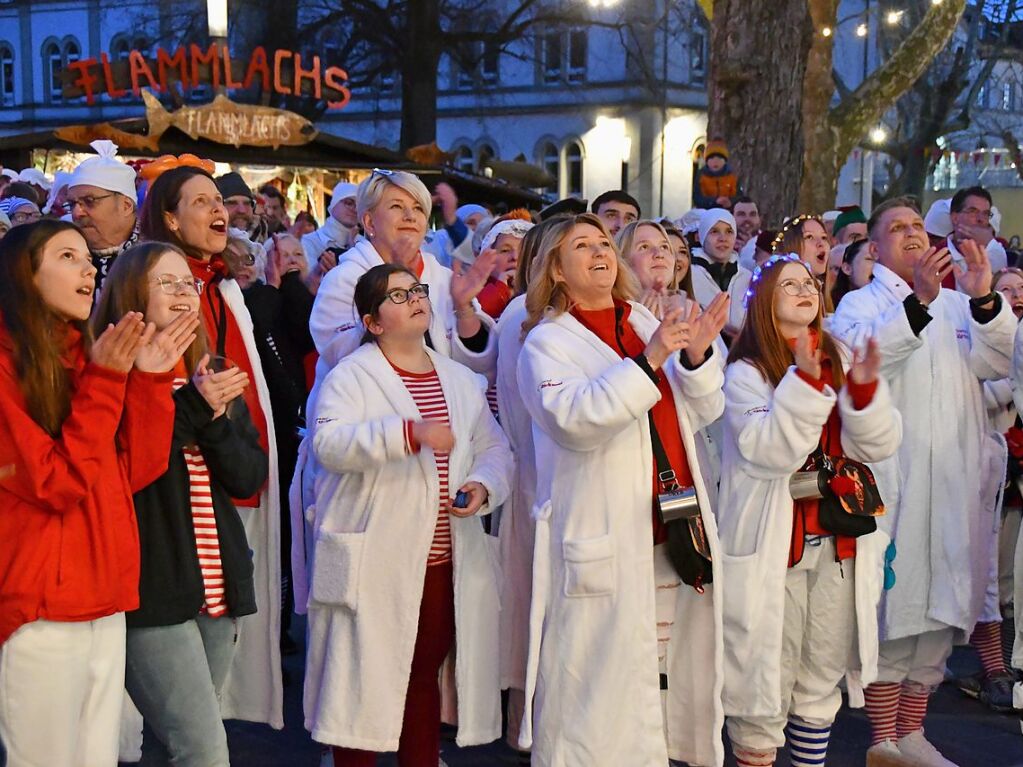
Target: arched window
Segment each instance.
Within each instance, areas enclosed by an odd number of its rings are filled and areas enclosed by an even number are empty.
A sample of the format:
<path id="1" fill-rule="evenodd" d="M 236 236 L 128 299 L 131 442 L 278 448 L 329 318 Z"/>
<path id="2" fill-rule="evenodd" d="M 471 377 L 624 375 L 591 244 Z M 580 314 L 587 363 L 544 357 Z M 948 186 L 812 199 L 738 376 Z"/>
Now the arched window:
<path id="1" fill-rule="evenodd" d="M 473 172 L 475 164 L 475 160 L 472 148 L 466 145 L 461 145 L 455 149 L 455 166 L 458 170 L 469 173 Z"/>
<path id="2" fill-rule="evenodd" d="M 583 192 L 583 157 L 581 145 L 576 141 L 570 141 L 565 147 L 564 153 L 567 187 L 566 196 L 580 196 Z"/>
<path id="3" fill-rule="evenodd" d="M 476 168 L 479 173 L 483 173 L 486 168 L 486 161 L 496 157 L 496 153 L 492 145 L 488 143 L 481 143 L 477 149 L 477 153 Z"/>
<path id="4" fill-rule="evenodd" d="M 52 102 L 61 102 L 62 86 L 60 76 L 63 66 L 60 45 L 55 41 L 51 40 L 44 43 L 42 50 L 44 81 L 44 90 L 46 94 L 46 100 Z"/>
<path id="5" fill-rule="evenodd" d="M 557 191 L 559 187 L 560 171 L 560 154 L 556 144 L 551 141 L 543 141 L 539 146 L 536 155 L 537 163 L 555 180 L 550 188 Z"/>
<path id="6" fill-rule="evenodd" d="M 0 42 L 0 104 L 6 106 L 10 106 L 14 104 L 14 52 L 12 47 L 6 42 Z"/>
<path id="7" fill-rule="evenodd" d="M 128 59 L 131 46 L 127 37 L 123 35 L 117 35 L 112 40 L 110 46 L 110 59 L 113 61 L 123 61 Z"/>

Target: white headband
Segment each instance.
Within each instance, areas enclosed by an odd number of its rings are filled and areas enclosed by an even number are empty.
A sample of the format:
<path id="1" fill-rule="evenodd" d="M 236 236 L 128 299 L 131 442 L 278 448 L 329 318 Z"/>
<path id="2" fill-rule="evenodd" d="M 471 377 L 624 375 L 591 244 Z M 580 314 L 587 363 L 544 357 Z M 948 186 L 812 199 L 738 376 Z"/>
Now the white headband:
<path id="1" fill-rule="evenodd" d="M 486 235 L 481 243 L 480 254 L 494 245 L 498 237 L 504 234 L 509 234 L 521 240 L 525 235 L 534 225 L 532 222 L 516 219 L 509 219 L 498 223 L 493 226 Z"/>

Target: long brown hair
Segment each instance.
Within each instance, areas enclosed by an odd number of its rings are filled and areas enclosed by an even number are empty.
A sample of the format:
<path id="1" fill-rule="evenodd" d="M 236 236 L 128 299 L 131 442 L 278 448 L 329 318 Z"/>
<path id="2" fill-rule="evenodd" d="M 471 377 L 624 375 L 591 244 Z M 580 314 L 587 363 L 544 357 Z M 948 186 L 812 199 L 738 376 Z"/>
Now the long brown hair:
<path id="1" fill-rule="evenodd" d="M 729 352 L 727 363 L 744 360 L 756 367 L 772 387 L 777 387 L 793 362 L 793 353 L 788 343 L 778 330 L 774 314 L 774 297 L 783 268 L 789 264 L 797 264 L 803 267 L 811 277 L 810 269 L 803 261 L 783 256 L 770 258 L 756 271 L 748 293 L 745 321 Z M 832 385 L 837 390 L 845 382 L 842 358 L 836 343 L 828 333 L 823 330 L 824 302 L 821 295 L 817 315 L 809 327 L 817 333 L 823 355 L 831 361 Z"/>
<path id="2" fill-rule="evenodd" d="M 215 184 L 213 177 L 203 169 L 192 166 L 181 166 L 162 173 L 155 181 L 147 192 L 140 215 L 139 231 L 141 240 L 155 242 L 172 243 L 190 257 L 202 260 L 203 254 L 186 243 L 177 232 L 172 231 L 167 224 L 165 214 L 176 211 L 181 200 L 181 189 L 187 181 L 196 176 L 204 176 Z"/>
<path id="3" fill-rule="evenodd" d="M 621 257 L 602 220 L 594 214 L 584 213 L 559 220 L 543 233 L 538 250 L 538 260 L 531 271 L 531 280 L 526 293 L 526 307 L 528 316 L 523 325 L 524 336 L 546 316 L 557 316 L 571 309 L 572 304 L 564 283 L 554 278 L 555 269 L 561 265 L 561 250 L 575 225 L 586 224 L 598 229 L 611 245 L 617 264 L 617 275 L 611 291 L 612 297 L 621 300 L 631 300 L 638 292 L 638 281 L 627 264 Z"/>
<path id="4" fill-rule="evenodd" d="M 104 283 L 100 301 L 91 318 L 93 332 L 98 334 L 109 324 L 116 324 L 128 311 L 146 313 L 152 286 L 152 270 L 159 259 L 167 252 L 172 252 L 186 259 L 184 252 L 175 245 L 162 242 L 148 242 L 136 245 L 118 256 L 115 260 Z M 195 331 L 196 338 L 183 355 L 188 375 L 192 373 L 207 350 L 207 339 L 201 323 Z"/>
<path id="5" fill-rule="evenodd" d="M 45 245 L 58 234 L 68 231 L 81 232 L 74 224 L 53 219 L 43 219 L 37 222 L 14 227 L 0 241 L 0 310 L 13 347 L 13 355 L 18 382 L 31 418 L 51 436 L 59 435 L 63 422 L 70 413 L 71 383 L 62 357 L 65 347 L 63 336 L 63 322 L 45 303 L 34 282 L 33 278 L 39 267 Z M 88 322 L 72 320 L 69 324 L 81 332 L 87 354 L 91 343 Z"/>
<path id="6" fill-rule="evenodd" d="M 534 265 L 537 261 L 540 243 L 545 232 L 553 225 L 567 217 L 567 215 L 557 215 L 540 222 L 524 234 L 520 247 L 520 251 L 517 263 L 514 284 L 514 292 L 516 296 L 526 293 Z"/>

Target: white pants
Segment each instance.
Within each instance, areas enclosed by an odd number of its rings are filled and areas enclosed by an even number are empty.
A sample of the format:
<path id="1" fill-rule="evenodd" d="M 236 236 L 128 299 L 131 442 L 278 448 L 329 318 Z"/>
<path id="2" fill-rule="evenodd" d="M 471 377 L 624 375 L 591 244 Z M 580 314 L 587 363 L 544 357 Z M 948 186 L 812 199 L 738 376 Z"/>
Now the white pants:
<path id="1" fill-rule="evenodd" d="M 923 633 L 918 635 L 880 642 L 878 664 L 878 682 L 902 683 L 907 682 L 914 683 L 921 688 L 933 690 L 943 681 L 947 659 L 952 651 L 955 630 L 951 627 Z"/>
<path id="2" fill-rule="evenodd" d="M 55 622 L 40 620 L 21 626 L 0 648 L 0 738 L 7 749 L 7 767 L 39 767 L 44 764 L 65 767 L 113 767 L 117 764 L 119 729 L 124 686 L 125 660 L 125 624 L 123 612 L 95 620 L 78 622 Z"/>
<path id="3" fill-rule="evenodd" d="M 841 705 L 841 693 L 838 686 L 846 672 L 857 636 L 854 594 L 855 559 L 835 562 L 835 539 L 828 537 L 817 546 L 807 545 L 801 561 L 787 571 L 782 650 L 781 659 L 764 659 L 765 663 L 780 662 L 782 710 L 775 716 L 755 717 L 727 717 L 726 728 L 732 743 L 749 750 L 767 750 L 783 746 L 785 742 L 784 728 L 790 715 L 814 726 L 830 726 Z"/>
<path id="4" fill-rule="evenodd" d="M 1006 511 L 999 535 L 998 556 L 998 597 L 1000 606 L 1013 604 L 1014 595 L 1014 566 L 1015 552 L 1021 526 L 1021 511 L 1017 507 Z"/>

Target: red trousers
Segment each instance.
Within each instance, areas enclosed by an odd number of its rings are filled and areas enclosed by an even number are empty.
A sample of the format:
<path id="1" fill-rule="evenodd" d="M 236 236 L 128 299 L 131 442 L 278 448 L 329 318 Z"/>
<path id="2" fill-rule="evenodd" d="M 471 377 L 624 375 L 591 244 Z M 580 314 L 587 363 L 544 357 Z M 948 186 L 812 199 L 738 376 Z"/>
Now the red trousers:
<path id="1" fill-rule="evenodd" d="M 440 702 L 439 671 L 453 644 L 455 633 L 453 566 L 450 561 L 444 564 L 427 567 L 409 683 L 406 695 L 398 753 L 399 767 L 436 767 L 439 757 Z M 377 753 L 363 750 L 333 747 L 334 767 L 375 767 Z"/>

